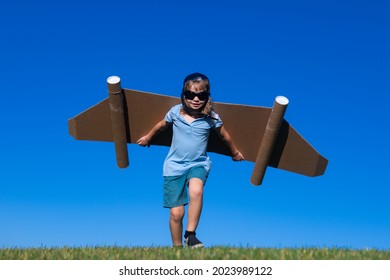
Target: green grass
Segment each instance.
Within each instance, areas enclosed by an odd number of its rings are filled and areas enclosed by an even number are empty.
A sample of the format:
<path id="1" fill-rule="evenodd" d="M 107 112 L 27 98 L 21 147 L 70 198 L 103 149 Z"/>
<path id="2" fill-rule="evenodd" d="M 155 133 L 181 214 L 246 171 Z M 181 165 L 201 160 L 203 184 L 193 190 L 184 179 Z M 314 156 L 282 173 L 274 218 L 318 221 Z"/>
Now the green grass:
<path id="1" fill-rule="evenodd" d="M 110 247 L 77 247 L 41 248 L 4 248 L 0 249 L 0 260 L 260 260 L 364 260 L 390 260 L 390 251 L 371 249 L 357 250 L 338 248 L 255 248 L 233 247 L 214 247 L 199 249 L 194 249 L 162 247 Z"/>

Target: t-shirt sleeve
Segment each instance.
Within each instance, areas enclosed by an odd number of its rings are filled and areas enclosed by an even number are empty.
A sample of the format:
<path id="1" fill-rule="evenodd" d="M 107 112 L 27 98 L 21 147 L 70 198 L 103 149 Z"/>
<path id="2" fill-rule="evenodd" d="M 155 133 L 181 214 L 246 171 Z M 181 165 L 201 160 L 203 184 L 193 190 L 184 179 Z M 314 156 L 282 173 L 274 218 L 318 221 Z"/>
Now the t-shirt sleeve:
<path id="1" fill-rule="evenodd" d="M 177 110 L 177 106 L 172 107 L 170 110 L 169 110 L 165 116 L 165 121 L 169 123 L 172 123 L 173 122 L 175 117 L 175 113 Z"/>

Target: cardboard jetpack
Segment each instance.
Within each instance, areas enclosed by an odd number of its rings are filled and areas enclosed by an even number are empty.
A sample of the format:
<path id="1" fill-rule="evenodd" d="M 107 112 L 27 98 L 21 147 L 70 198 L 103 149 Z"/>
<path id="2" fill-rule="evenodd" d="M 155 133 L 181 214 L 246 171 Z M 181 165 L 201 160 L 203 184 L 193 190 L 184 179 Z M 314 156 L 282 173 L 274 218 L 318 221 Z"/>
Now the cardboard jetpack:
<path id="1" fill-rule="evenodd" d="M 311 177 L 323 175 L 327 166 L 328 160 L 322 156 L 283 118 L 289 101 L 284 97 L 280 96 L 275 99 L 273 108 L 222 103 L 214 102 L 214 109 L 220 116 L 227 130 L 230 134 L 235 144 L 246 160 L 255 163 L 250 181 L 255 186 L 261 185 L 267 166 L 285 170 Z M 135 143 L 140 138 L 148 133 L 157 122 L 161 121 L 172 106 L 182 103 L 179 98 L 134 90 L 121 88 L 120 77 L 112 76 L 107 79 L 109 97 L 78 115 L 68 120 L 69 133 L 77 140 L 86 140 L 114 142 L 115 146 L 117 164 L 119 168 L 125 168 L 129 165 L 127 143 Z M 212 130 L 209 137 L 208 152 L 231 156 L 231 152 L 224 142 L 219 138 L 216 132 Z M 151 145 L 171 146 L 172 129 L 170 128 L 155 136 L 152 140 Z"/>

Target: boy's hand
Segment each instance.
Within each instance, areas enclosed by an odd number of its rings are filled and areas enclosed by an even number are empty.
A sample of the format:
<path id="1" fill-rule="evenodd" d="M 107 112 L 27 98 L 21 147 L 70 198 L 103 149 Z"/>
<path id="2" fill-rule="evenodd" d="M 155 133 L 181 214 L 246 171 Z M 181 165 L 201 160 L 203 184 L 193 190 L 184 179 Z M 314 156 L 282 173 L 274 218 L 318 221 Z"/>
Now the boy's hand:
<path id="1" fill-rule="evenodd" d="M 137 139 L 137 144 L 138 144 L 143 147 L 147 147 L 146 146 L 150 147 L 150 140 L 148 136 L 145 136 L 141 137 L 138 141 Z"/>
<path id="2" fill-rule="evenodd" d="M 232 155 L 233 162 L 234 161 L 244 161 L 245 159 L 241 153 L 242 152 L 237 151 L 236 153 Z"/>

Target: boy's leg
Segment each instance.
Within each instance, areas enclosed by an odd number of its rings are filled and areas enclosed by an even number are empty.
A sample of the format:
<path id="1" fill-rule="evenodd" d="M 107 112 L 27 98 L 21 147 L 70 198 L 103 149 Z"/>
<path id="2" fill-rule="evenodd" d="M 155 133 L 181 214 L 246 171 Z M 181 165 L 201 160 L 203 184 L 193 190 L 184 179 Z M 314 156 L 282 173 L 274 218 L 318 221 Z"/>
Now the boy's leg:
<path id="1" fill-rule="evenodd" d="M 181 176 L 168 176 L 164 177 L 164 207 L 170 208 L 170 214 L 169 223 L 172 240 L 174 246 L 182 246 L 183 221 L 184 213 L 185 212 L 184 207 L 188 202 L 188 197 L 186 187 L 186 176 L 185 174 Z"/>
<path id="2" fill-rule="evenodd" d="M 185 235 L 185 242 L 188 247 L 195 248 L 199 248 L 204 247 L 203 243 L 195 236 L 195 232 L 198 225 L 202 209 L 203 203 L 203 190 L 204 184 L 202 180 L 198 178 L 192 178 L 189 182 L 189 193 L 190 199 L 188 211 L 188 222 L 187 229 Z"/>
<path id="3" fill-rule="evenodd" d="M 202 209 L 203 203 L 203 190 L 204 184 L 202 180 L 198 178 L 192 178 L 189 182 L 189 194 L 190 200 L 188 208 L 188 220 L 187 231 L 195 232 L 198 225 Z"/>
<path id="4" fill-rule="evenodd" d="M 182 245 L 182 241 L 183 223 L 182 223 L 184 215 L 184 206 L 177 206 L 179 207 L 174 207 L 170 209 L 170 220 L 169 222 L 171 235 L 174 247 L 175 246 L 180 246 Z"/>

